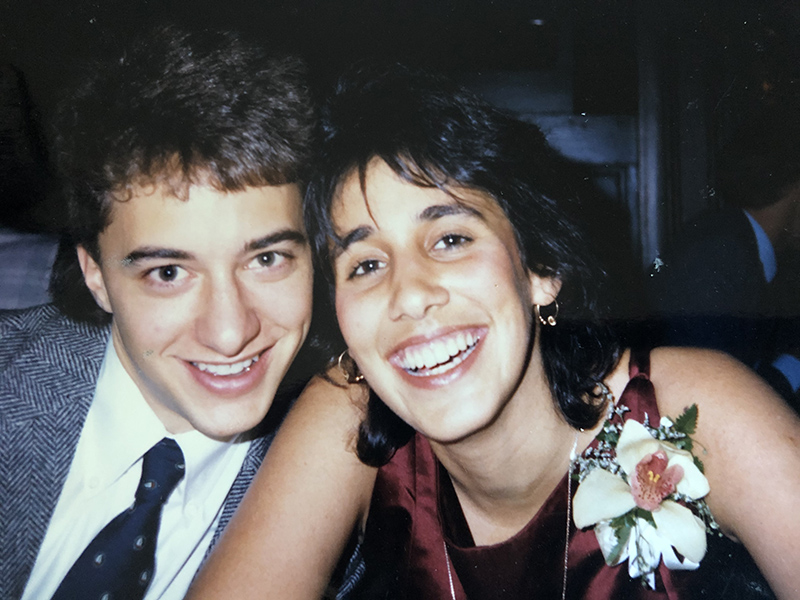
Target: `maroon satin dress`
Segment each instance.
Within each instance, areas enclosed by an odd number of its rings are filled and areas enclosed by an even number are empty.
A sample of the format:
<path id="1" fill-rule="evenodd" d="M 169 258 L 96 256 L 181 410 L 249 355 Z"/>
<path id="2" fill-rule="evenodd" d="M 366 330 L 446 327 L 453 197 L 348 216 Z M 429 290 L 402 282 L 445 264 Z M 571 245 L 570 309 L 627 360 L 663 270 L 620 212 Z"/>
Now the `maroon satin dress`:
<path id="1" fill-rule="evenodd" d="M 435 458 L 427 441 L 418 434 L 379 470 L 364 541 L 368 583 L 363 598 L 449 599 L 451 595 L 444 540 L 451 560 L 453 585 L 457 599 L 560 599 L 562 592 L 567 512 L 567 476 L 563 478 L 534 518 L 512 538 L 492 546 L 475 546 L 448 477 Z M 614 568 L 606 565 L 592 528 L 578 531 L 571 521 L 567 573 L 566 597 L 574 600 L 649 599 L 684 599 L 683 590 L 692 585 L 693 571 L 669 571 L 662 564 L 656 574 L 657 589 L 653 591 L 629 577 L 627 561 Z M 648 377 L 649 358 L 646 354 L 631 359 L 630 379 L 618 403 L 631 409 L 623 417 L 641 422 L 647 413 L 650 423 L 657 424 L 660 420 L 653 387 Z"/>

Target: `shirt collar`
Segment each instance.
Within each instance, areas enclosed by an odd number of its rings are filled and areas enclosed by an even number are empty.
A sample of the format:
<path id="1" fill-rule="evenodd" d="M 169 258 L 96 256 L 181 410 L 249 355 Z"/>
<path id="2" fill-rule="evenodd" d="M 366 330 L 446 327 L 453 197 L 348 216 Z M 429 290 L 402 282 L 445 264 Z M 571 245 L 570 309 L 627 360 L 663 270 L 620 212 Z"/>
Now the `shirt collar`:
<path id="1" fill-rule="evenodd" d="M 85 424 L 84 431 L 89 451 L 86 455 L 91 464 L 89 469 L 99 480 L 101 486 L 109 485 L 120 477 L 138 461 L 152 446 L 165 437 L 171 437 L 177 442 L 183 452 L 186 465 L 185 486 L 181 486 L 184 498 L 203 498 L 209 487 L 215 485 L 215 475 L 233 460 L 242 462 L 250 443 L 243 443 L 240 435 L 224 442 L 210 438 L 195 430 L 175 435 L 169 433 L 145 400 L 140 390 L 123 366 L 110 337 L 97 382 L 94 399 Z"/>
<path id="2" fill-rule="evenodd" d="M 774 279 L 777 269 L 777 264 L 775 252 L 772 243 L 764 230 L 758 222 L 745 210 L 744 213 L 748 219 L 755 234 L 758 248 L 760 262 L 761 262 L 766 281 L 769 283 Z"/>

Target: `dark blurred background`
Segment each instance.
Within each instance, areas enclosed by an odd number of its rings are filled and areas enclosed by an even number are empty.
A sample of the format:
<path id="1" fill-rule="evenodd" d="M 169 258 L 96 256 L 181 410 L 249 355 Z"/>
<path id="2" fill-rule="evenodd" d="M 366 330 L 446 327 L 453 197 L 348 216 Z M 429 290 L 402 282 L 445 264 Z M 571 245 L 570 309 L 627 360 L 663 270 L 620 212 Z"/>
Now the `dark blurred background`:
<path id="1" fill-rule="evenodd" d="M 2 0 L 0 7 L 0 59 L 4 102 L 0 110 L 0 150 L 18 165 L 2 174 L 2 221 L 19 228 L 56 230 L 63 219 L 48 174 L 46 122 L 71 80 L 80 76 L 94 56 L 115 55 L 137 33 L 165 20 L 185 26 L 235 29 L 273 49 L 304 54 L 317 82 L 325 82 L 344 65 L 361 56 L 385 56 L 450 72 L 499 104 L 541 124 L 552 142 L 566 154 L 586 163 L 599 187 L 629 214 L 630 249 L 637 264 L 645 270 L 684 221 L 715 202 L 714 169 L 717 153 L 727 134 L 753 106 L 796 101 L 800 53 L 800 5 L 796 1 L 712 0 L 297 0 L 290 2 L 269 0 Z"/>

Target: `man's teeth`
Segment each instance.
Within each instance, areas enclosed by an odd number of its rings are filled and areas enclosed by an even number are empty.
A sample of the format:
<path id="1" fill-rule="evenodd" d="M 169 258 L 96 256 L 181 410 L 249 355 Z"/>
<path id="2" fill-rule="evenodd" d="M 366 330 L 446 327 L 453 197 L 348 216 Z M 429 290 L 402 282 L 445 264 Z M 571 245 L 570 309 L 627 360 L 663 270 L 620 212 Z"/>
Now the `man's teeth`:
<path id="1" fill-rule="evenodd" d="M 407 349 L 398 360 L 397 364 L 406 371 L 415 372 L 424 368 L 430 370 L 445 365 L 449 368 L 459 364 L 469 353 L 479 341 L 478 337 L 469 332 L 459 332 L 458 334 Z"/>
<path id="2" fill-rule="evenodd" d="M 202 371 L 210 373 L 217 376 L 237 375 L 248 369 L 259 360 L 259 356 L 253 356 L 255 357 L 231 364 L 215 364 L 196 362 L 192 363 L 194 366 Z"/>

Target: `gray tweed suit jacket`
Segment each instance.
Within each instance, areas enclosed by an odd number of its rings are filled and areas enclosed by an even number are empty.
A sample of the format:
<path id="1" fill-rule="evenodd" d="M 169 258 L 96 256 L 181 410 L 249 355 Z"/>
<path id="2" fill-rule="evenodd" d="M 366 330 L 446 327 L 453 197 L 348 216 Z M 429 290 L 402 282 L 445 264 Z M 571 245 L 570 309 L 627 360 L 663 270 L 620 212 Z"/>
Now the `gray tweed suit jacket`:
<path id="1" fill-rule="evenodd" d="M 23 592 L 68 472 L 93 395 L 108 336 L 108 330 L 75 323 L 62 315 L 51 304 L 27 310 L 0 312 L 0 599 L 19 598 Z M 212 545 L 228 522 L 260 464 L 273 437 L 273 432 L 255 440 L 226 499 Z"/>

